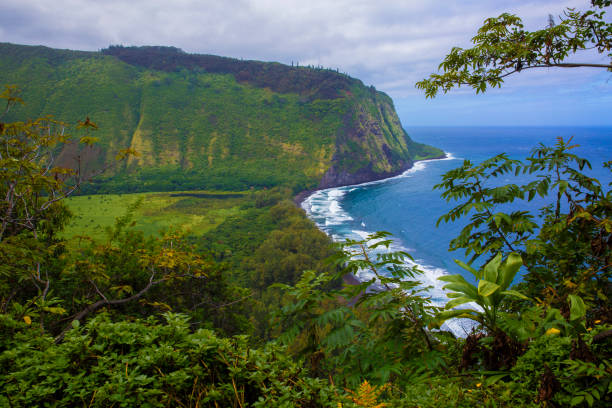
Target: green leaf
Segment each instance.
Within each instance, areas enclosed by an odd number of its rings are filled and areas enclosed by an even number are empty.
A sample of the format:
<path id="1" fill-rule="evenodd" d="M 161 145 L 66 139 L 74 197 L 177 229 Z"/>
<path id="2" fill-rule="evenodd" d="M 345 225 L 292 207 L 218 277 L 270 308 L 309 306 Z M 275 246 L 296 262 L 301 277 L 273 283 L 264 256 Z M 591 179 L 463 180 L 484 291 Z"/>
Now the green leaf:
<path id="1" fill-rule="evenodd" d="M 484 383 L 486 386 L 490 386 L 494 384 L 503 378 L 509 376 L 509 374 L 507 371 L 506 373 L 502 373 L 489 376 L 485 379 Z"/>
<path id="2" fill-rule="evenodd" d="M 487 297 L 491 295 L 501 287 L 495 283 L 491 282 L 487 280 L 480 280 L 478 284 L 478 293 L 479 295 Z"/>
<path id="3" fill-rule="evenodd" d="M 439 326 L 447 320 L 454 318 L 465 318 L 473 320 L 478 322 L 482 324 L 481 313 L 473 309 L 455 309 L 453 310 L 446 310 L 441 312 L 436 315 L 435 319 L 435 323 Z"/>
<path id="4" fill-rule="evenodd" d="M 55 314 L 65 314 L 66 312 L 66 310 L 64 308 L 60 307 L 43 307 L 42 309 L 50 313 Z"/>
<path id="5" fill-rule="evenodd" d="M 458 297 L 447 302 L 445 306 L 446 309 L 450 309 L 465 303 L 473 302 L 474 300 L 470 298 L 464 297 Z"/>
<path id="6" fill-rule="evenodd" d="M 490 282 L 496 283 L 498 278 L 498 270 L 502 260 L 502 253 L 497 253 L 495 257 L 486 264 L 484 268 L 484 279 Z"/>
<path id="7" fill-rule="evenodd" d="M 446 282 L 454 283 L 469 284 L 462 275 L 457 274 L 453 274 L 455 275 L 444 275 L 438 278 L 438 280 Z"/>
<path id="8" fill-rule="evenodd" d="M 575 295 L 569 295 L 570 305 L 570 320 L 576 320 L 581 318 L 586 315 L 586 307 L 583 301 L 579 296 Z"/>
<path id="9" fill-rule="evenodd" d="M 457 291 L 462 293 L 474 299 L 478 298 L 477 288 L 473 285 L 468 283 L 461 275 L 457 274 L 455 275 L 445 275 L 438 278 L 438 280 L 449 282 L 449 284 L 444 286 L 443 288 L 449 290 Z"/>
<path id="10" fill-rule="evenodd" d="M 470 284 L 451 283 L 444 286 L 443 285 L 443 289 L 457 291 L 464 295 L 471 298 L 475 300 L 479 300 L 479 295 L 476 287 Z"/>
<path id="11" fill-rule="evenodd" d="M 508 295 L 516 297 L 522 299 L 526 300 L 530 300 L 529 297 L 526 296 L 520 292 L 515 290 L 507 290 L 500 292 L 503 295 Z"/>
<path id="12" fill-rule="evenodd" d="M 505 262 L 500 269 L 500 274 L 498 282 L 502 289 L 507 289 L 513 280 L 523 263 L 521 256 L 517 252 L 513 252 L 508 255 Z"/>

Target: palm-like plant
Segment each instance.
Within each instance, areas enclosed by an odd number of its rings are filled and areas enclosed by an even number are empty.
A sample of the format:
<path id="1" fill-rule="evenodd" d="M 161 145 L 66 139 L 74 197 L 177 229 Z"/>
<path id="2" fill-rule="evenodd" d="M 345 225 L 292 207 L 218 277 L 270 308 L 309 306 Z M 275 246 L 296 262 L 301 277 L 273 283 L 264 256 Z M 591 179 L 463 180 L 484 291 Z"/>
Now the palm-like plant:
<path id="1" fill-rule="evenodd" d="M 504 261 L 500 252 L 479 271 L 461 261 L 455 260 L 457 264 L 474 275 L 478 281 L 477 286 L 470 284 L 460 274 L 441 277 L 437 279 L 448 282 L 443 288 L 451 291 L 447 295 L 451 300 L 446 304 L 445 310 L 436 315 L 436 322 L 437 326 L 452 318 L 467 318 L 477 322 L 492 332 L 496 330 L 498 326 L 497 322 L 499 315 L 499 307 L 503 299 L 507 296 L 512 296 L 527 299 L 524 295 L 517 291 L 508 289 L 522 264 L 522 257 L 517 253 L 513 252 L 508 255 Z M 456 309 L 456 307 L 468 303 L 475 303 L 483 310 L 477 310 L 473 308 L 462 308 Z"/>

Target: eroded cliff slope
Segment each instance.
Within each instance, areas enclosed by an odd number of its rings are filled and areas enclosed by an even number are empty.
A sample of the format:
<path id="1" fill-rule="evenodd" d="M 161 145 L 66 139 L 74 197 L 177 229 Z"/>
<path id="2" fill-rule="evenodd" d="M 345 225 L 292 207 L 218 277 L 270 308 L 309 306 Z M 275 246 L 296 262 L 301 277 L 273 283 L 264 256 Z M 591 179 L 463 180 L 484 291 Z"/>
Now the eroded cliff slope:
<path id="1" fill-rule="evenodd" d="M 140 152 L 140 156 L 123 163 L 95 182 L 90 188 L 96 191 L 142 191 L 196 189 L 245 189 L 251 187 L 289 186 L 295 191 L 367 181 L 395 174 L 411 166 L 414 160 L 442 155 L 441 150 L 413 142 L 403 129 L 389 97 L 371 87 L 366 87 L 358 80 L 331 70 L 185 53 L 173 47 L 111 47 L 100 52 L 82 52 L 1 43 L 0 48 L 0 84 L 15 84 L 23 90 L 23 98 L 28 103 L 3 120 L 14 120 L 49 114 L 71 123 L 88 116 L 100 126 L 96 136 L 100 138 L 98 148 L 87 156 L 88 167 L 97 168 L 113 160 L 116 149 L 130 146 Z M 76 153 L 74 148 L 63 152 L 62 159 L 69 162 Z"/>

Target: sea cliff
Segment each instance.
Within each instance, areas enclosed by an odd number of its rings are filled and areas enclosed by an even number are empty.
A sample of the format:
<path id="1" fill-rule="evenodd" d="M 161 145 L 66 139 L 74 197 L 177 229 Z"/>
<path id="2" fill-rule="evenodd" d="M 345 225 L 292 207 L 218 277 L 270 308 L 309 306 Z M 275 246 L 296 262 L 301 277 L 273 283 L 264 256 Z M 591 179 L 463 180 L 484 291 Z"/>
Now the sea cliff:
<path id="1" fill-rule="evenodd" d="M 97 147 L 85 156 L 74 146 L 65 150 L 59 158 L 67 164 L 81 153 L 90 169 L 94 170 L 113 162 L 116 150 L 130 146 L 141 155 L 121 163 L 86 188 L 90 192 L 166 191 L 196 189 L 238 190 L 284 186 L 296 192 L 374 180 L 397 174 L 410 167 L 415 160 L 441 156 L 441 150 L 414 142 L 402 128 L 391 99 L 385 94 L 345 74 L 320 67 L 290 66 L 273 62 L 247 61 L 210 55 L 190 54 L 172 47 L 110 47 L 99 52 L 74 51 L 1 43 L 0 48 L 0 83 L 18 85 L 28 104 L 10 113 L 8 120 L 38 117 L 47 113 L 71 123 L 89 117 L 99 126 Z"/>

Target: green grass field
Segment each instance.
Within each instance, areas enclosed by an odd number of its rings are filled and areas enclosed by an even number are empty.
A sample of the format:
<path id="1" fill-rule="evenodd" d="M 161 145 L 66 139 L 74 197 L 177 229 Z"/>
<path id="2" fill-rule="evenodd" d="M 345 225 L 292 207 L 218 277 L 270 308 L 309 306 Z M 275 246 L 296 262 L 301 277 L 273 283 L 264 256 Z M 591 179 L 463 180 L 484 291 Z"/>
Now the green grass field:
<path id="1" fill-rule="evenodd" d="M 249 200 L 249 194 L 245 192 L 234 193 L 202 191 L 189 191 L 185 192 L 116 194 L 77 196 L 69 198 L 66 203 L 74 215 L 63 234 L 67 239 L 80 235 L 87 235 L 97 240 L 105 238 L 105 230 L 114 224 L 116 218 L 126 214 L 130 205 L 134 204 L 140 200 L 140 204 L 134 212 L 135 229 L 143 231 L 147 235 L 152 235 L 171 228 L 181 231 L 188 234 L 200 235 L 216 227 L 228 217 L 239 213 L 243 204 Z"/>

